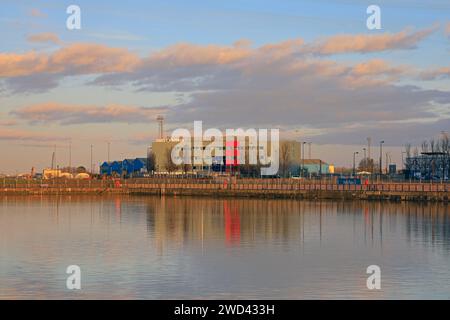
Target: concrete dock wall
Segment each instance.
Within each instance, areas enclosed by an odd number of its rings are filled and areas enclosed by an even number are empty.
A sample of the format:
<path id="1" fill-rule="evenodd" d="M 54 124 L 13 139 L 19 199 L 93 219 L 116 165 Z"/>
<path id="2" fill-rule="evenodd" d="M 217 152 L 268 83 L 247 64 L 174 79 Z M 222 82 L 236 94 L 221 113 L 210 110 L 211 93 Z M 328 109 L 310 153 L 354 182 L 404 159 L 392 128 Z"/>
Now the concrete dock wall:
<path id="1" fill-rule="evenodd" d="M 89 194 L 97 195 L 106 194 L 157 195 L 171 195 L 243 197 L 317 199 L 351 199 L 413 201 L 448 201 L 450 197 L 450 183 L 412 183 L 376 182 L 360 185 L 339 185 L 332 181 L 284 179 L 238 179 L 234 178 L 208 179 L 146 178 L 145 179 L 111 180 L 60 180 L 24 181 L 0 180 L 0 195 L 20 194 L 27 195 Z"/>

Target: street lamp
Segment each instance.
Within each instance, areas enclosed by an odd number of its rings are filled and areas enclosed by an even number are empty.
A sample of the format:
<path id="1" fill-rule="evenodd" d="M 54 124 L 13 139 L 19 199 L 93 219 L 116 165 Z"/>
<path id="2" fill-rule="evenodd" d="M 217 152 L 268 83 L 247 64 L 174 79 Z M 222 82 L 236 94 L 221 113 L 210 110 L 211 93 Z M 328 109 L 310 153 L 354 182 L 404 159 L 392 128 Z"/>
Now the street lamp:
<path id="1" fill-rule="evenodd" d="M 355 166 L 356 166 L 355 162 L 355 158 L 356 154 L 359 154 L 359 152 L 353 152 L 353 176 L 355 176 Z"/>
<path id="2" fill-rule="evenodd" d="M 379 171 L 381 177 L 382 174 L 382 145 L 386 142 L 383 140 L 381 141 L 380 142 L 380 150 L 379 165 Z"/>
<path id="3" fill-rule="evenodd" d="M 367 171 L 368 165 L 367 159 L 366 156 L 366 148 L 363 148 L 364 154 L 363 162 L 364 166 L 364 171 Z"/>
<path id="4" fill-rule="evenodd" d="M 307 142 L 303 141 L 305 142 L 302 142 L 302 164 L 301 175 L 303 178 L 304 164 L 304 147 Z"/>
<path id="5" fill-rule="evenodd" d="M 404 167 L 404 156 L 403 155 L 407 153 L 404 151 L 401 152 L 402 162 L 402 172 L 405 168 Z"/>

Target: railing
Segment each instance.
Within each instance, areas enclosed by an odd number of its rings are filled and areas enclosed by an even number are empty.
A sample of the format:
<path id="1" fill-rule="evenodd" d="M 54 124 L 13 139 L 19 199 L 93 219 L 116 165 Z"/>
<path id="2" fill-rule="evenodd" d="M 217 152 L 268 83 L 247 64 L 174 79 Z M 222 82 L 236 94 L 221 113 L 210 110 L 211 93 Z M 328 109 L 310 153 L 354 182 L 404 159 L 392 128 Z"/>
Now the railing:
<path id="1" fill-rule="evenodd" d="M 158 178 L 141 178 L 122 180 L 79 180 L 61 179 L 39 180 L 12 179 L 8 178 L 4 179 L 0 179 L 0 188 L 3 189 L 67 189 L 71 188 L 88 189 L 97 189 L 101 190 L 110 189 L 157 189 L 162 188 L 171 189 L 219 189 L 242 190 L 285 190 L 308 191 L 328 191 L 383 192 L 450 192 L 450 183 L 431 183 L 403 182 L 371 182 L 366 184 L 356 185 L 341 185 L 332 180 L 317 180 L 309 179 L 305 180 L 291 179 L 238 179 L 233 177 L 207 178 Z"/>

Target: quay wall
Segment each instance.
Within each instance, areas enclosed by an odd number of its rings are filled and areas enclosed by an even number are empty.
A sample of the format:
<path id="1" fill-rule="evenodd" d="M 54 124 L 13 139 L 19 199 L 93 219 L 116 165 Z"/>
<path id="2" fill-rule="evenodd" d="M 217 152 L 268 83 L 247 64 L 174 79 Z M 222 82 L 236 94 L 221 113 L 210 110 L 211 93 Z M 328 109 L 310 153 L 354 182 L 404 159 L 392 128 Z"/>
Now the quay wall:
<path id="1" fill-rule="evenodd" d="M 442 201 L 447 202 L 450 198 L 450 183 L 384 182 L 372 182 L 360 185 L 338 185 L 335 181 L 327 180 L 270 179 L 248 179 L 226 178 L 217 179 L 173 178 L 141 178 L 139 179 L 115 180 L 47 180 L 38 181 L 32 180 L 24 180 L 0 179 L 0 195 L 56 195 L 79 194 L 93 195 L 112 194 L 142 195 L 193 196 L 253 197 L 268 198 L 325 199 L 344 200 L 380 200 L 403 201 Z"/>

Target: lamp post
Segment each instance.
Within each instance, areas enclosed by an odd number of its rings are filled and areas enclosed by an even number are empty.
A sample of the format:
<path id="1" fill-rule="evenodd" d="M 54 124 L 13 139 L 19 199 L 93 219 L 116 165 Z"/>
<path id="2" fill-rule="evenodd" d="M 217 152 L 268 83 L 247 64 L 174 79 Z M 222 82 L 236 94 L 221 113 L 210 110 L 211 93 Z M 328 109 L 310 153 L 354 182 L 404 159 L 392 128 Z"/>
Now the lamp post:
<path id="1" fill-rule="evenodd" d="M 404 169 L 404 156 L 403 155 L 407 153 L 404 151 L 401 152 L 402 164 L 402 172 Z"/>
<path id="2" fill-rule="evenodd" d="M 356 166 L 355 159 L 356 154 L 359 154 L 359 152 L 353 152 L 353 177 L 354 177 L 356 172 L 355 167 Z"/>
<path id="3" fill-rule="evenodd" d="M 381 141 L 380 142 L 380 150 L 379 165 L 379 173 L 381 177 L 382 174 L 382 145 L 383 145 L 385 141 L 383 140 Z"/>
<path id="4" fill-rule="evenodd" d="M 363 147 L 364 155 L 363 161 L 364 167 L 364 171 L 367 171 L 368 165 L 368 161 L 367 161 L 368 159 L 366 157 L 366 150 L 368 149 L 364 148 Z"/>
<path id="5" fill-rule="evenodd" d="M 301 175 L 303 178 L 304 164 L 304 147 L 307 142 L 303 141 L 305 142 L 302 142 L 302 164 Z"/>
<path id="6" fill-rule="evenodd" d="M 72 173 L 72 139 L 70 139 L 69 142 L 69 173 Z"/>
<path id="7" fill-rule="evenodd" d="M 90 169 L 92 175 L 93 173 L 93 146 L 91 143 L 90 148 Z"/>

